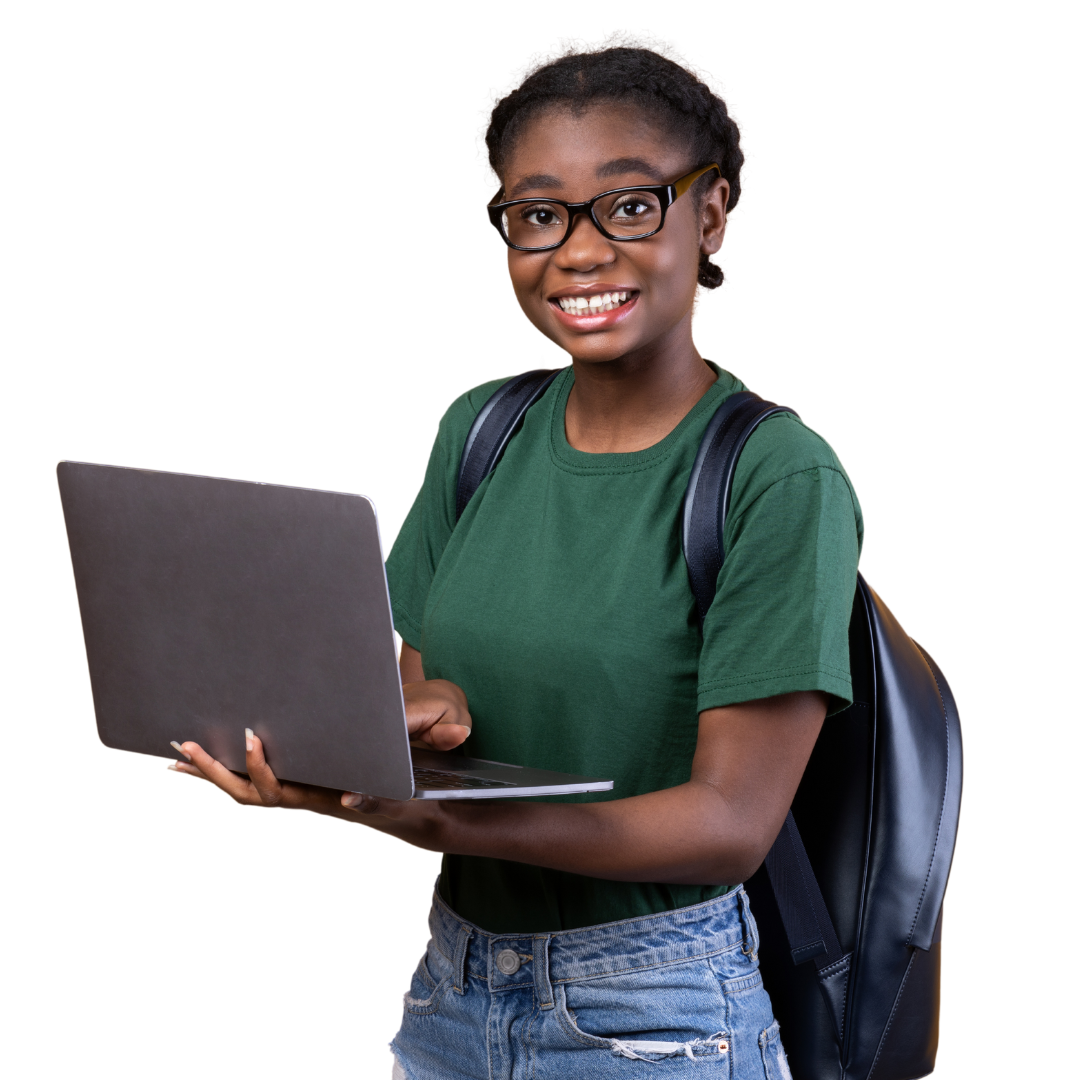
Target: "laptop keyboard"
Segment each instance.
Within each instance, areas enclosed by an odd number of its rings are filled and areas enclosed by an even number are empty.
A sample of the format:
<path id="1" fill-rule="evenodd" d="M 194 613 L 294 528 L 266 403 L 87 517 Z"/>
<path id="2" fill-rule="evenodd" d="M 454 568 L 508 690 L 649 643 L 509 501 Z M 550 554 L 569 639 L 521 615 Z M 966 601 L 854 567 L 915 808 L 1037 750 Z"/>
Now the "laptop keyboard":
<path id="1" fill-rule="evenodd" d="M 475 789 L 510 787 L 517 786 L 511 782 L 452 772 L 425 768 L 414 768 L 413 774 L 416 786 L 431 790 Z"/>

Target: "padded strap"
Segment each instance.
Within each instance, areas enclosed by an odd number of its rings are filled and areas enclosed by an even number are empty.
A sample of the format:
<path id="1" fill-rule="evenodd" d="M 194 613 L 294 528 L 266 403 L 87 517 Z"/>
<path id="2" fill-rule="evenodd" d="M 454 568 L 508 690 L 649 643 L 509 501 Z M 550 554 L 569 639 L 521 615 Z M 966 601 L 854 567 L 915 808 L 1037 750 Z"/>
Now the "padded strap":
<path id="1" fill-rule="evenodd" d="M 723 540 L 735 469 L 746 441 L 760 423 L 779 412 L 793 412 L 748 392 L 739 392 L 725 400 L 714 415 L 703 436 L 686 490 L 682 526 L 683 549 L 701 628 L 715 597 L 718 577 L 725 556 Z M 844 955 L 796 824 L 789 810 L 780 833 L 764 861 L 795 965 L 814 959 L 819 985 L 839 1043 L 842 1039 L 851 956 Z"/>
<path id="2" fill-rule="evenodd" d="M 840 961 L 843 956 L 837 936 L 792 814 L 789 810 L 778 838 L 766 857 L 765 864 L 784 926 L 793 961 L 796 965 L 812 959 L 819 970 Z"/>
<path id="3" fill-rule="evenodd" d="M 852 954 L 843 954 L 840 944 L 793 816 L 789 810 L 780 834 L 766 857 L 765 864 L 791 952 L 795 965 L 814 960 L 818 983 L 839 1045 L 843 1040 Z"/>
<path id="4" fill-rule="evenodd" d="M 687 487 L 682 519 L 682 543 L 701 628 L 715 595 L 719 572 L 724 560 L 723 535 L 730 503 L 733 475 L 742 449 L 750 435 L 765 419 L 782 412 L 795 414 L 793 410 L 766 401 L 748 390 L 731 395 L 720 405 L 703 435 Z"/>
<path id="5" fill-rule="evenodd" d="M 534 370 L 511 379 L 497 390 L 481 409 L 470 428 L 462 454 L 457 485 L 456 515 L 458 519 L 482 482 L 494 468 L 505 449 L 508 442 L 522 422 L 526 411 L 543 393 L 559 371 Z"/>

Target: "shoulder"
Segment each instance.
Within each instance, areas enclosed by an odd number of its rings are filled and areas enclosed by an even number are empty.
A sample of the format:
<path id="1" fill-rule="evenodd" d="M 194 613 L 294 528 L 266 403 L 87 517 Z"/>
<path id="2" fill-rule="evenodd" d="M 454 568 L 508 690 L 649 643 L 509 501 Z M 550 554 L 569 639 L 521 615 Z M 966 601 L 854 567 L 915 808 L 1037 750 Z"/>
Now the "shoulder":
<path id="1" fill-rule="evenodd" d="M 842 466 L 835 452 L 825 439 L 791 413 L 782 413 L 766 420 L 754 431 L 743 450 L 740 461 L 760 472 L 762 478 L 774 481 L 788 474 L 814 468 L 826 468 L 843 472 Z"/>
<path id="2" fill-rule="evenodd" d="M 807 479 L 846 491 L 861 532 L 861 512 L 853 486 L 836 453 L 825 439 L 792 414 L 783 413 L 763 421 L 748 440 L 742 452 L 734 478 L 731 503 L 731 518 L 740 517 L 764 493 L 787 481 Z"/>
<path id="3" fill-rule="evenodd" d="M 486 382 L 467 391 L 454 400 L 441 418 L 439 428 L 439 439 L 448 447 L 463 447 L 473 422 L 483 407 L 497 390 L 515 376 L 508 376 Z"/>

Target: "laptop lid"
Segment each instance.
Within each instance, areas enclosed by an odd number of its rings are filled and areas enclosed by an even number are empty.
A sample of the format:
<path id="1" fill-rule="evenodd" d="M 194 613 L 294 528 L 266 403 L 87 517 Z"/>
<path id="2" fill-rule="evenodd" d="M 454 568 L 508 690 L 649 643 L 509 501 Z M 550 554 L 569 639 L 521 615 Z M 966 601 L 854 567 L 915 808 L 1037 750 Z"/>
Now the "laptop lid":
<path id="1" fill-rule="evenodd" d="M 57 470 L 77 588 L 99 736 L 106 746 L 173 758 L 170 740 L 194 740 L 234 772 L 245 771 L 244 727 L 256 729 L 277 775 L 282 779 L 398 799 L 413 797 L 413 776 L 375 507 L 363 496 L 130 468 L 62 461 Z"/>

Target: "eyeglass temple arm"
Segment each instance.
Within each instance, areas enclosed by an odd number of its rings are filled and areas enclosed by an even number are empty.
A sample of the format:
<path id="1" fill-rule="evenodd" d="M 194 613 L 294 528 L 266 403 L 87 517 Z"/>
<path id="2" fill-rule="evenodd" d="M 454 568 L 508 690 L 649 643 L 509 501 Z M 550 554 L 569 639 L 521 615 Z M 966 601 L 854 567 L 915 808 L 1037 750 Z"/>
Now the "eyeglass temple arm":
<path id="1" fill-rule="evenodd" d="M 715 162 L 702 168 L 683 177 L 673 185 L 675 192 L 675 198 L 679 198 L 683 194 L 701 177 L 712 170 L 716 170 L 718 176 L 722 176 L 719 166 Z"/>

